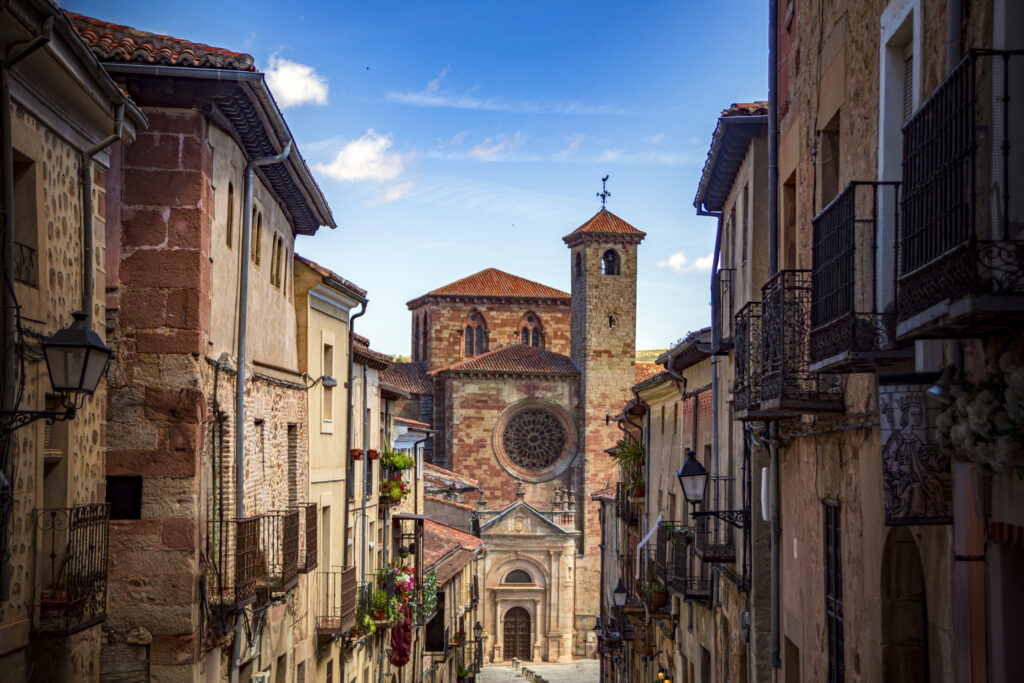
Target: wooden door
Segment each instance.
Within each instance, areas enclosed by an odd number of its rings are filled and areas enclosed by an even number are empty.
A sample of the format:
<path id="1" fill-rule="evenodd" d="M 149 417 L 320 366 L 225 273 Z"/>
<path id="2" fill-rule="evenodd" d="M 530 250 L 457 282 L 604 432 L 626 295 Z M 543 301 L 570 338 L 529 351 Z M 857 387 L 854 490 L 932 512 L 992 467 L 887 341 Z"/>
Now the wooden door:
<path id="1" fill-rule="evenodd" d="M 519 607 L 513 607 L 506 612 L 503 622 L 504 640 L 504 658 L 508 660 L 515 658 L 526 661 L 532 661 L 530 616 L 526 609 Z"/>

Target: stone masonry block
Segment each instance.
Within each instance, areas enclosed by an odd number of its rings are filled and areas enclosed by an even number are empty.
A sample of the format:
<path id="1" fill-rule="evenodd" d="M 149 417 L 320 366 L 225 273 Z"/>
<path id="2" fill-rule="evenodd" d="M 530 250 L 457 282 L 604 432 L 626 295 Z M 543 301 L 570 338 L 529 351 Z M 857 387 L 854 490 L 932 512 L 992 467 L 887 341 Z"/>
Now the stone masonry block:
<path id="1" fill-rule="evenodd" d="M 122 281 L 133 288 L 146 287 L 155 287 L 176 288 L 188 283 L 198 282 L 200 275 L 200 265 L 201 255 L 198 250 L 181 249 L 175 250 L 154 249 L 136 251 L 122 261 Z"/>
<path id="2" fill-rule="evenodd" d="M 130 179 L 125 184 L 123 201 L 127 206 L 172 207 L 194 207 L 199 205 L 201 197 L 201 188 L 200 179 L 194 171 L 166 170 L 146 170 L 132 169 L 128 175 Z"/>

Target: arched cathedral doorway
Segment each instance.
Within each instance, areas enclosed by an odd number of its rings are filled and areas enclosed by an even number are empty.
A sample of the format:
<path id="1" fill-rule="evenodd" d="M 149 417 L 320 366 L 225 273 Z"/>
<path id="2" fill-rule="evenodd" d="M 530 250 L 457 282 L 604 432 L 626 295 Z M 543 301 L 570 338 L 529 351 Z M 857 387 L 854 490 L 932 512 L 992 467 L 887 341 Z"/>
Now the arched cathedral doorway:
<path id="1" fill-rule="evenodd" d="M 883 552 L 882 581 L 883 682 L 928 681 L 928 652 L 926 594 L 921 560 L 916 543 L 906 527 L 894 527 L 890 532 Z"/>
<path id="2" fill-rule="evenodd" d="M 527 661 L 532 660 L 531 629 L 530 616 L 527 610 L 521 607 L 512 607 L 505 614 L 503 621 L 503 628 L 504 656 L 506 660 L 514 658 Z"/>

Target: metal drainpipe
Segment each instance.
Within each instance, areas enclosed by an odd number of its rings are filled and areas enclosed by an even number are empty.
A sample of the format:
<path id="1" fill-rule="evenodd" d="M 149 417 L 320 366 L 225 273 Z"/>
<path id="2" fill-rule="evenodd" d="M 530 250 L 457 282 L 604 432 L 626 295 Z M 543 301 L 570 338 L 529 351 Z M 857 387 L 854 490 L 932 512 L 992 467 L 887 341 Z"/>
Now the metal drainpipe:
<path id="1" fill-rule="evenodd" d="M 117 106 L 115 120 L 115 128 L 112 134 L 81 154 L 79 171 L 81 190 L 83 235 L 82 250 L 82 289 L 81 310 L 86 311 L 88 324 L 92 324 L 94 277 L 94 236 L 91 170 L 93 157 L 121 138 L 124 117 L 125 105 L 122 103 Z"/>
<path id="2" fill-rule="evenodd" d="M 362 561 L 361 572 L 362 583 L 366 583 L 366 552 L 368 544 L 367 537 L 368 526 L 367 511 L 366 481 L 370 475 L 371 469 L 368 453 L 369 445 L 368 432 L 369 422 L 367 413 L 368 401 L 367 391 L 368 387 L 367 383 L 368 365 L 362 365 L 362 413 L 363 425 L 362 432 L 364 467 L 362 486 L 362 550 L 361 557 Z"/>
<path id="3" fill-rule="evenodd" d="M 244 175 L 244 188 L 241 257 L 240 292 L 237 336 L 238 340 L 235 398 L 235 438 L 234 443 L 236 475 L 236 492 L 235 511 L 236 519 L 242 519 L 244 515 L 244 399 L 245 377 L 247 308 L 250 240 L 253 197 L 253 174 L 256 167 L 280 163 L 289 157 L 293 143 L 289 140 L 280 154 L 251 160 L 246 165 Z M 241 642 L 243 631 L 243 612 L 237 616 L 230 682 L 238 683 L 240 662 Z"/>
<path id="4" fill-rule="evenodd" d="M 768 52 L 769 86 L 768 139 L 769 195 L 769 273 L 772 278 L 778 271 L 778 56 L 778 0 L 769 0 L 769 21 Z M 779 497 L 780 491 L 778 441 L 772 437 L 769 441 L 770 473 L 771 536 L 770 594 L 771 614 L 771 664 L 774 670 L 773 676 L 777 681 L 781 667 L 780 644 L 781 620 L 781 584 L 781 558 L 779 545 L 781 538 Z M 772 436 L 777 436 L 777 426 L 774 422 L 771 427 Z"/>
<path id="5" fill-rule="evenodd" d="M 354 321 L 365 314 L 368 300 L 363 298 L 360 302 L 360 311 L 349 316 L 348 327 L 348 345 L 346 387 L 346 445 L 344 455 L 346 459 L 346 488 L 343 499 L 343 563 L 348 554 L 348 546 L 349 498 L 347 489 L 350 478 L 348 467 L 351 461 L 353 410 L 353 359 Z M 340 659 L 340 681 L 346 681 L 346 659 L 343 655 Z"/>
<path id="6" fill-rule="evenodd" d="M 712 354 L 711 358 L 712 374 L 712 438 L 714 470 L 715 476 L 720 475 L 719 464 L 719 436 L 718 375 L 717 371 L 718 359 L 717 354 Z M 716 236 L 713 255 L 711 287 L 714 292 L 716 285 L 715 277 L 718 271 L 722 225 L 721 213 L 719 214 L 717 223 Z M 716 317 L 719 327 L 723 324 L 720 318 L 721 310 L 713 310 L 712 314 Z M 730 282 L 730 298 L 732 294 L 731 281 Z M 719 307 L 723 304 L 719 296 Z"/>
<path id="7" fill-rule="evenodd" d="M 2 177 L 2 199 L 5 218 L 2 243 L 4 284 L 2 297 L 3 307 L 3 377 L 2 410 L 9 411 L 17 409 L 15 402 L 17 391 L 15 377 L 17 365 L 16 338 L 16 317 L 14 291 L 14 203 L 12 116 L 9 80 L 9 71 L 17 63 L 48 43 L 52 38 L 53 17 L 49 17 L 43 22 L 41 35 L 37 35 L 0 63 L 0 124 L 2 139 L 0 155 L 0 173 Z M 13 439 L 9 438 L 2 443 L 3 451 L 0 458 L 0 472 L 9 482 L 11 478 L 10 466 L 13 455 Z M 11 575 L 10 559 L 0 562 L 0 600 L 9 600 Z M 8 539 L 6 528 L 2 532 L 3 552 L 6 556 Z"/>

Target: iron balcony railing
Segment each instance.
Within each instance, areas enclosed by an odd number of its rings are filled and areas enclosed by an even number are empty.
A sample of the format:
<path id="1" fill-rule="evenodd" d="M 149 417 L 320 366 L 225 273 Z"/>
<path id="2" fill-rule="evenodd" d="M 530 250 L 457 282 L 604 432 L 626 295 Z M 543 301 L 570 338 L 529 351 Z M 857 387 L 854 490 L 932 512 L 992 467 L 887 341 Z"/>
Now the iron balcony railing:
<path id="1" fill-rule="evenodd" d="M 628 486 L 624 483 L 617 483 L 616 503 L 620 519 L 624 520 L 628 524 L 637 524 L 639 517 L 638 505 L 631 500 L 634 489 Z"/>
<path id="2" fill-rule="evenodd" d="M 318 564 L 318 507 L 316 503 L 303 503 L 295 506 L 299 513 L 300 528 L 299 533 L 299 552 L 298 569 L 299 573 L 308 573 L 317 568 Z"/>
<path id="3" fill-rule="evenodd" d="M 272 511 L 262 516 L 259 544 L 265 568 L 263 587 L 270 592 L 285 592 L 296 586 L 298 571 L 299 528 L 299 510 L 293 509 L 281 511 Z"/>
<path id="4" fill-rule="evenodd" d="M 109 504 L 104 503 L 61 508 L 36 509 L 33 516 L 37 533 L 37 559 L 39 570 L 38 596 L 34 623 L 36 632 L 70 634 L 104 621 L 106 615 Z"/>
<path id="5" fill-rule="evenodd" d="M 784 270 L 779 272 L 762 288 L 761 307 L 762 374 L 760 411 L 783 415 L 842 411 L 844 407 L 840 384 L 835 376 L 815 373 L 810 370 L 809 338 L 811 299 L 811 270 Z"/>
<path id="6" fill-rule="evenodd" d="M 338 570 L 316 572 L 316 599 L 317 603 L 316 620 L 317 633 L 321 635 L 337 635 L 347 633 L 355 626 L 357 603 L 357 579 L 355 566 Z"/>
<path id="7" fill-rule="evenodd" d="M 19 242 L 14 242 L 14 277 L 15 281 L 34 287 L 38 286 L 38 276 L 37 253 L 36 249 L 30 246 Z"/>
<path id="8" fill-rule="evenodd" d="M 1024 52 L 970 51 L 903 127 L 903 171 L 902 218 L 898 241 L 898 333 L 909 338 L 926 331 L 927 336 L 941 336 L 952 329 L 998 329 L 1015 323 L 1011 313 L 1020 313 L 1020 304 L 991 302 L 976 308 L 960 307 L 956 322 L 928 310 L 940 303 L 972 297 L 1024 296 L 1024 146 L 1020 128 L 1024 123 Z"/>
<path id="9" fill-rule="evenodd" d="M 210 604 L 227 609 L 237 609 L 254 601 L 257 581 L 265 575 L 265 569 L 260 552 L 261 516 L 239 519 L 215 519 L 208 522 L 206 545 L 209 599 Z"/>
<path id="10" fill-rule="evenodd" d="M 749 302 L 735 315 L 734 340 L 734 369 L 733 400 L 735 410 L 740 418 L 748 413 L 758 410 L 761 398 L 762 360 L 762 318 L 760 302 Z"/>
<path id="11" fill-rule="evenodd" d="M 873 368 L 886 357 L 897 358 L 901 353 L 896 349 L 895 240 L 899 217 L 899 184 L 892 182 L 853 182 L 813 220 L 813 267 L 811 272 L 810 331 L 810 360 L 814 369 L 853 371 Z"/>
<path id="12" fill-rule="evenodd" d="M 720 269 L 712 276 L 712 354 L 724 353 L 733 348 L 734 338 L 734 324 L 733 269 Z"/>
<path id="13" fill-rule="evenodd" d="M 694 521 L 695 550 L 698 557 L 705 562 L 714 563 L 734 562 L 736 557 L 735 528 L 723 519 L 711 515 L 696 517 Z M 734 508 L 734 478 L 725 476 L 709 476 L 703 503 L 697 507 L 699 511 L 721 510 L 730 510 Z"/>
<path id="14" fill-rule="evenodd" d="M 693 544 L 684 536 L 681 543 L 677 537 L 672 548 L 673 559 L 671 569 L 672 578 L 671 585 L 672 590 L 679 594 L 686 600 L 706 600 L 711 598 L 711 579 L 709 565 L 697 558 Z"/>

